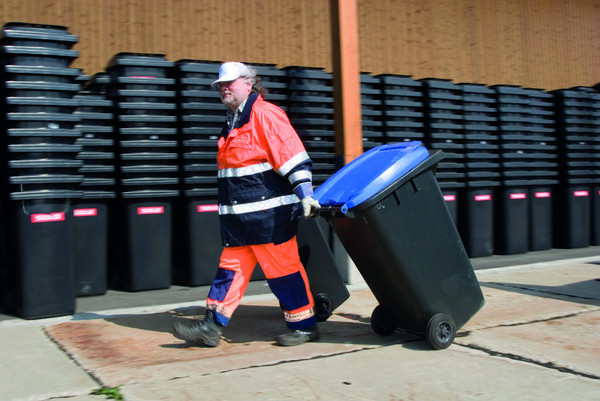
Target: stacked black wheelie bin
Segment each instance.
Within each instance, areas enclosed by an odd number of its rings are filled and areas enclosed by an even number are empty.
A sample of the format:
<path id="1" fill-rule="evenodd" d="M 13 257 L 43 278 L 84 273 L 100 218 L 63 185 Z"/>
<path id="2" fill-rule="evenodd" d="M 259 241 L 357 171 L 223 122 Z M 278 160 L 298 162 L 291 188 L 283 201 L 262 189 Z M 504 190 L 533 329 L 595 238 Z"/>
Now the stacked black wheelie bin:
<path id="1" fill-rule="evenodd" d="M 174 63 L 161 54 L 131 53 L 118 53 L 110 60 L 106 68 L 110 81 L 107 91 L 108 98 L 112 100 L 117 148 L 117 166 L 119 213 L 112 216 L 112 224 L 118 228 L 119 239 L 113 243 L 116 260 L 111 276 L 115 286 L 132 291 L 167 288 L 171 285 L 171 267 L 173 204 L 179 195 L 179 147 L 177 127 L 175 79 L 168 77 Z"/>
<path id="2" fill-rule="evenodd" d="M 286 73 L 287 79 L 287 100 L 285 105 L 290 120 L 303 142 L 308 153 L 313 161 L 313 183 L 317 185 L 321 184 L 335 172 L 337 163 L 335 149 L 334 105 L 333 98 L 333 84 L 331 74 L 317 68 L 295 67 L 287 67 L 283 69 Z"/>
<path id="3" fill-rule="evenodd" d="M 173 264 L 173 280 L 174 284 L 194 286 L 211 284 L 215 272 L 211 267 L 218 265 L 221 247 L 217 201 L 217 166 L 216 162 L 218 138 L 224 123 L 225 106 L 221 103 L 217 90 L 211 87 L 221 63 L 198 60 L 178 60 L 171 74 L 176 81 L 178 100 L 178 108 L 179 130 L 181 142 L 180 152 L 181 170 L 181 194 L 176 203 Z"/>
<path id="4" fill-rule="evenodd" d="M 594 182 L 593 182 L 591 198 L 592 198 L 592 220 L 591 241 L 590 245 L 600 245 L 600 94 L 598 91 L 600 87 L 597 85 L 593 88 L 584 88 L 584 90 L 590 94 L 592 107 L 591 111 L 593 118 L 593 123 L 590 128 L 593 133 L 592 137 L 593 159 Z"/>
<path id="5" fill-rule="evenodd" d="M 288 95 L 287 72 L 272 64 L 249 63 L 256 71 L 261 81 L 261 85 L 267 90 L 266 95 L 266 100 L 277 105 L 285 111 L 287 110 Z M 215 76 L 213 72 L 212 75 L 213 81 Z M 217 71 L 217 66 L 212 71 Z"/>
<path id="6" fill-rule="evenodd" d="M 361 119 L 363 142 L 363 150 L 367 151 L 375 147 L 385 143 L 384 129 L 383 122 L 383 97 L 381 91 L 380 79 L 367 73 L 360 73 L 360 80 Z"/>
<path id="7" fill-rule="evenodd" d="M 597 165 L 599 127 L 598 120 L 599 105 L 597 92 L 588 88 L 572 88 L 563 90 L 554 91 L 554 95 L 557 117 L 557 130 L 560 140 L 560 184 L 557 195 L 557 204 L 562 213 L 556 214 L 555 231 L 555 242 L 558 247 L 571 248 L 589 246 L 592 242 L 592 201 L 598 197 L 598 163 Z M 599 230 L 594 223 L 594 230 Z"/>
<path id="8" fill-rule="evenodd" d="M 78 296 L 101 295 L 107 291 L 109 263 L 109 218 L 115 210 L 116 186 L 115 146 L 112 102 L 105 97 L 106 86 L 111 81 L 107 74 L 99 73 L 92 77 L 87 76 L 82 88 L 75 97 L 78 103 L 75 113 L 80 119 L 76 127 L 81 133 L 76 143 L 82 146 L 82 150 L 76 158 L 84 163 L 78 172 L 84 177 L 81 184 L 82 196 L 74 202 L 73 211 L 76 242 L 75 251 L 75 278 L 76 292 Z"/>
<path id="9" fill-rule="evenodd" d="M 25 318 L 47 317 L 73 313 L 75 308 L 74 270 L 73 201 L 81 196 L 79 186 L 83 179 L 79 170 L 84 163 L 76 158 L 82 147 L 75 142 L 81 135 L 76 126 L 80 118 L 75 113 L 77 101 L 74 97 L 81 85 L 75 81 L 81 71 L 68 67 L 78 54 L 72 47 L 78 40 L 77 36 L 70 34 L 65 26 L 7 23 L 2 28 L 0 44 L 3 125 L 2 130 L 2 210 L 4 235 L 6 242 L 3 268 L 3 282 L 7 287 L 3 294 L 6 307 Z"/>
<path id="10" fill-rule="evenodd" d="M 462 94 L 460 86 L 448 80 L 427 78 L 422 80 L 425 106 L 425 130 L 426 134 L 425 141 L 431 149 L 438 149 L 444 151 L 445 157 L 437 167 L 437 179 L 446 199 L 448 206 L 454 221 L 458 223 L 457 199 L 459 191 L 463 188 L 466 174 L 465 169 L 465 151 L 462 100 Z"/>
<path id="11" fill-rule="evenodd" d="M 460 85 L 462 94 L 464 138 L 465 170 L 464 190 L 460 192 L 459 230 L 470 256 L 475 257 L 488 256 L 494 253 L 494 196 L 493 191 L 501 185 L 500 146 L 500 139 L 498 134 L 497 109 L 495 91 L 487 86 L 483 85 L 465 83 Z"/>
<path id="12" fill-rule="evenodd" d="M 423 91 L 422 82 L 415 80 L 409 76 L 387 75 L 378 75 L 376 78 L 380 81 L 382 104 L 383 110 L 382 115 L 383 121 L 384 143 L 393 143 L 418 140 L 424 141 L 425 136 L 425 116 L 424 112 L 425 102 Z"/>
<path id="13" fill-rule="evenodd" d="M 495 242 L 495 253 L 504 254 L 524 253 L 530 250 L 549 249 L 552 245 L 552 209 L 553 189 L 558 183 L 558 165 L 557 140 L 554 128 L 554 113 L 552 95 L 542 90 L 505 85 L 494 86 L 497 98 L 502 170 L 502 186 L 497 191 L 496 197 Z"/>

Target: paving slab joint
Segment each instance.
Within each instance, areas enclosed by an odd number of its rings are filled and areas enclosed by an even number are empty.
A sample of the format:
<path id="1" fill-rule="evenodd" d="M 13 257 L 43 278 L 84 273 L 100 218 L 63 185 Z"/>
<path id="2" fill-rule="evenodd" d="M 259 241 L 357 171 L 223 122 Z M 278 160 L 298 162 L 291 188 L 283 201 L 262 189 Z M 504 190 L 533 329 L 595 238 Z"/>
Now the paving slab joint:
<path id="1" fill-rule="evenodd" d="M 543 362 L 539 361 L 519 355 L 495 351 L 491 349 L 473 344 L 455 344 L 455 345 L 486 353 L 491 356 L 509 359 L 534 365 L 558 371 L 562 373 L 566 373 L 594 380 L 600 380 L 600 376 L 575 370 L 564 366 L 559 366 L 552 362 Z"/>
<path id="2" fill-rule="evenodd" d="M 96 377 L 93 372 L 85 368 L 62 344 L 58 342 L 47 332 L 46 327 L 43 330 L 45 336 L 53 343 L 72 361 L 84 372 L 94 381 L 98 384 L 99 387 L 104 387 L 105 385 L 100 378 Z"/>
<path id="3" fill-rule="evenodd" d="M 532 324 L 548 322 L 554 320 L 558 320 L 575 317 L 585 313 L 593 312 L 599 309 L 588 310 L 584 310 L 572 313 L 554 316 L 548 318 L 531 320 L 497 325 L 477 328 L 478 329 L 460 331 L 456 334 L 456 338 L 464 338 L 469 336 L 472 332 L 477 331 L 481 331 L 498 328 L 505 327 L 514 327 Z"/>

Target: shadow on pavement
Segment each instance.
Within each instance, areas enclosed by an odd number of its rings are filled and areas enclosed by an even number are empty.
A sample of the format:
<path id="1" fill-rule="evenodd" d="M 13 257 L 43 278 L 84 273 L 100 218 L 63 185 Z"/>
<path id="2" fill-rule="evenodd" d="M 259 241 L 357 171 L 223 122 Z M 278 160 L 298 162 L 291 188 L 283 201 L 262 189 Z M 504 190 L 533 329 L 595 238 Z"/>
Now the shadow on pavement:
<path id="1" fill-rule="evenodd" d="M 238 344 L 254 342 L 274 342 L 275 337 L 286 330 L 285 322 L 280 308 L 274 306 L 252 305 L 240 305 L 231 320 L 231 324 L 222 331 L 225 342 L 232 344 Z M 325 342 L 335 344 L 349 344 L 369 346 L 395 344 L 402 343 L 419 337 L 400 331 L 390 336 L 383 337 L 375 333 L 370 326 L 370 319 L 364 316 L 344 313 L 339 314 L 334 313 L 327 321 L 318 323 L 319 330 L 321 334 L 320 342 Z M 162 333 L 171 333 L 173 323 L 179 319 L 202 319 L 205 313 L 205 307 L 190 307 L 154 314 L 123 316 L 104 318 L 103 320 L 114 325 L 146 331 Z M 190 346 L 173 337 L 173 344 L 162 344 L 161 347 L 178 348 Z"/>
<path id="2" fill-rule="evenodd" d="M 497 289 L 546 298 L 550 298 L 573 302 L 581 304 L 600 306 L 600 279 L 595 279 L 557 286 L 549 286 L 533 284 L 515 283 L 489 282 L 480 281 L 480 286 Z"/>

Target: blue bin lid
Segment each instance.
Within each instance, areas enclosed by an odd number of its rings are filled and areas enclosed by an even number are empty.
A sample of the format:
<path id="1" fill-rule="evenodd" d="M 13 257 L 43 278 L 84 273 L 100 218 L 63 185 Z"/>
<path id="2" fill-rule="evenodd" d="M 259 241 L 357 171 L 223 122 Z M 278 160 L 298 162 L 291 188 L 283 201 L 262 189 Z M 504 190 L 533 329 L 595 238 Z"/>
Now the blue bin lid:
<path id="1" fill-rule="evenodd" d="M 412 141 L 378 146 L 366 152 L 342 168 L 316 189 L 315 196 L 321 206 L 341 206 L 341 210 L 344 214 L 350 209 L 375 196 L 381 191 L 395 182 L 424 160 L 428 158 L 429 152 L 420 141 Z"/>

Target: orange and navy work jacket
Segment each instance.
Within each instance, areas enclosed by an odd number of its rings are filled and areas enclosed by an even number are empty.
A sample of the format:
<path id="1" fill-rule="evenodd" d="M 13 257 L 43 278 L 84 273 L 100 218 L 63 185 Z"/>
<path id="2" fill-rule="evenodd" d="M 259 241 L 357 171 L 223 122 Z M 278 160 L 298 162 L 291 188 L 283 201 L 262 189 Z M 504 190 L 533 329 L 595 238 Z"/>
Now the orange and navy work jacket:
<path id="1" fill-rule="evenodd" d="M 297 226 L 301 213 L 300 197 L 312 194 L 312 163 L 298 135 L 291 125 L 285 112 L 275 105 L 266 101 L 258 93 L 251 93 L 237 122 L 231 131 L 225 126 L 218 141 L 218 198 L 222 240 L 225 247 L 273 243 L 278 244 L 290 240 L 297 232 Z"/>

